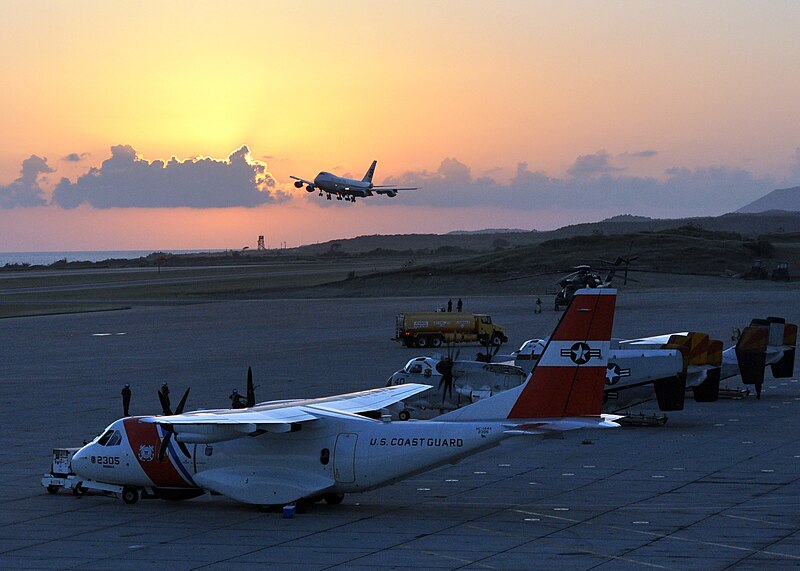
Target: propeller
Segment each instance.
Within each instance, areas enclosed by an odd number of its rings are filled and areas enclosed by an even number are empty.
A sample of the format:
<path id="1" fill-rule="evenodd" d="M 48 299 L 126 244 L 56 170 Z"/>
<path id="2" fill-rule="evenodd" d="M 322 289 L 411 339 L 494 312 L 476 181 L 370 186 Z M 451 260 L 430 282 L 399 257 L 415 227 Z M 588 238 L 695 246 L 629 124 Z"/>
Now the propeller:
<path id="1" fill-rule="evenodd" d="M 255 397 L 255 390 L 253 382 L 253 378 L 252 367 L 248 367 L 247 384 L 247 394 L 245 407 L 249 408 L 255 406 L 256 402 Z"/>
<path id="2" fill-rule="evenodd" d="M 453 345 L 448 343 L 448 354 L 436 364 L 435 368 L 441 375 L 441 379 L 439 383 L 439 390 L 442 391 L 442 401 L 444 401 L 447 395 L 452 396 L 454 378 L 453 373 L 453 369 L 454 361 L 457 360 L 460 354 L 460 349 L 457 349 L 453 355 Z"/>
<path id="3" fill-rule="evenodd" d="M 442 391 L 442 398 L 443 402 L 448 394 L 452 397 L 453 381 L 453 359 L 449 356 L 444 358 L 437 363 L 435 368 L 441 375 L 441 379 L 439 383 L 439 390 Z"/>
<path id="4" fill-rule="evenodd" d="M 161 463 L 166 455 L 171 438 L 174 433 L 174 429 L 172 425 L 163 425 L 165 434 L 162 440 L 158 455 L 158 461 Z M 175 410 L 176 415 L 182 414 L 191 388 L 187 388 Z M 165 395 L 159 390 L 159 398 L 165 414 L 171 417 L 172 413 L 169 406 L 169 402 Z M 176 440 L 181 451 L 187 458 L 191 458 L 189 451 L 183 442 Z"/>
<path id="5" fill-rule="evenodd" d="M 494 346 L 494 351 L 491 350 L 491 341 L 487 339 L 483 344 L 486 348 L 486 352 L 484 353 L 479 352 L 476 356 L 476 361 L 488 363 L 492 362 L 493 358 L 499 351 L 500 345 Z"/>

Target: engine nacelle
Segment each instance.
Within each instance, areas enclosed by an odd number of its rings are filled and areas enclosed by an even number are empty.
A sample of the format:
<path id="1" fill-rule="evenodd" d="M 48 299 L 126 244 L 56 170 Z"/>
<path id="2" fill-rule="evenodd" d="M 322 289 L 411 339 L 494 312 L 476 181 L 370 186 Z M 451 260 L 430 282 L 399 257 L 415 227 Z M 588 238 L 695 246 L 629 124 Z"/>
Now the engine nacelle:
<path id="1" fill-rule="evenodd" d="M 302 188 L 304 183 L 301 181 L 295 181 L 294 184 L 295 187 L 299 189 L 300 188 Z"/>
<path id="2" fill-rule="evenodd" d="M 389 191 L 388 193 L 387 191 L 387 196 L 391 198 L 396 196 L 397 194 L 397 192 L 395 191 Z"/>
<path id="3" fill-rule="evenodd" d="M 312 185 L 307 185 L 306 189 L 309 193 L 314 191 L 315 189 L 316 188 Z"/>

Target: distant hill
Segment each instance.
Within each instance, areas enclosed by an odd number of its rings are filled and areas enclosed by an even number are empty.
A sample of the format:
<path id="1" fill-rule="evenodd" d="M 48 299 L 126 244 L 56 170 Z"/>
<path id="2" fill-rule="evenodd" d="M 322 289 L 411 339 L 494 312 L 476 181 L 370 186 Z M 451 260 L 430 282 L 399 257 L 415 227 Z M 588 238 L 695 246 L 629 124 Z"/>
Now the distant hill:
<path id="1" fill-rule="evenodd" d="M 745 239 L 755 239 L 762 235 L 800 232 L 800 212 L 789 212 L 781 211 L 760 213 L 731 213 L 715 217 L 703 217 L 679 219 L 654 219 L 638 216 L 620 215 L 597 222 L 571 225 L 550 231 L 484 231 L 467 233 L 382 235 L 362 236 L 307 245 L 292 249 L 293 254 L 312 255 L 335 251 L 339 253 L 360 254 L 380 249 L 404 252 L 434 251 L 440 248 L 448 248 L 465 252 L 481 253 L 523 246 L 533 246 L 548 240 L 581 236 L 604 236 L 644 232 L 654 232 L 690 226 L 716 232 L 733 232 Z"/>
<path id="2" fill-rule="evenodd" d="M 743 207 L 736 211 L 738 213 L 761 213 L 771 211 L 779 211 L 800 212 L 800 186 L 782 189 L 777 189 Z"/>
<path id="3" fill-rule="evenodd" d="M 516 229 L 507 229 L 493 229 L 471 230 L 458 230 L 452 231 L 447 233 L 447 235 L 460 235 L 483 234 L 496 234 L 511 233 L 530 232 L 530 230 Z M 534 232 L 537 230 L 533 230 Z"/>

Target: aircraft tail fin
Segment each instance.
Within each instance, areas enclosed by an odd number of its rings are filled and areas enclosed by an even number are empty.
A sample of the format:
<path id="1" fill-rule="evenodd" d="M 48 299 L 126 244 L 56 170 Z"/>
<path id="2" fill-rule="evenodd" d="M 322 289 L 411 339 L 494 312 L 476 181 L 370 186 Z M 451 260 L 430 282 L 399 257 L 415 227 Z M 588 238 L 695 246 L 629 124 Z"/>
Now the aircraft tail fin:
<path id="1" fill-rule="evenodd" d="M 743 329 L 736 345 L 735 352 L 743 384 L 763 384 L 766 364 L 766 351 L 769 341 L 769 321 L 761 319 L 752 319 L 750 325 Z"/>
<path id="2" fill-rule="evenodd" d="M 370 182 L 371 184 L 373 177 L 377 162 L 378 161 L 374 160 L 373 161 L 371 165 L 365 174 L 362 180 L 362 182 Z"/>
<path id="3" fill-rule="evenodd" d="M 770 340 L 769 345 L 782 345 L 784 348 L 783 356 L 776 362 L 771 364 L 771 370 L 774 378 L 785 378 L 793 376 L 796 349 L 797 333 L 797 324 L 786 323 L 782 318 L 767 318 L 771 323 Z"/>
<path id="4" fill-rule="evenodd" d="M 548 341 L 538 362 L 525 383 L 520 386 L 440 416 L 439 420 L 451 419 L 455 420 L 508 419 L 515 422 L 522 419 L 536 419 L 546 424 L 550 420 L 581 417 L 600 417 L 616 298 L 616 290 L 604 288 L 579 289 Z"/>

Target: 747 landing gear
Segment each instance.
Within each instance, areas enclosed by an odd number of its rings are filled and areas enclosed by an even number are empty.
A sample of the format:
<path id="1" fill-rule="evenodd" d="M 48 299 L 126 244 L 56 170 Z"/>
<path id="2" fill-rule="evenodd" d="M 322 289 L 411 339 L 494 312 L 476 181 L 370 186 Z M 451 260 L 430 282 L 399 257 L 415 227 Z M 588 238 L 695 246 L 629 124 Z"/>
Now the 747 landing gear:
<path id="1" fill-rule="evenodd" d="M 327 200 L 331 200 L 332 198 L 330 193 L 328 193 L 327 196 Z"/>

